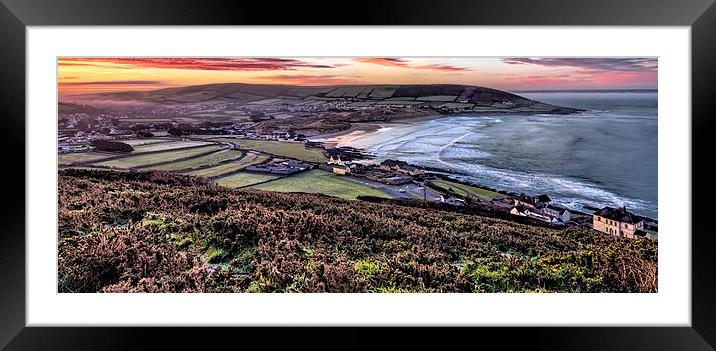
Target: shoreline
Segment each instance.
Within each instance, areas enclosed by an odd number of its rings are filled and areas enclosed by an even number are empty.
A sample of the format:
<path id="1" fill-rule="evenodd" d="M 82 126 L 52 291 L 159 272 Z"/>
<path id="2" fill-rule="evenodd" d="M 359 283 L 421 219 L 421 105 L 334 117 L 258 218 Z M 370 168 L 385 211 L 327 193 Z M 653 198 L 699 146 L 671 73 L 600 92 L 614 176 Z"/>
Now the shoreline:
<path id="1" fill-rule="evenodd" d="M 457 115 L 444 115 L 421 116 L 415 118 L 378 122 L 371 122 L 356 124 L 351 128 L 344 131 L 321 135 L 320 138 L 311 138 L 312 141 L 319 141 L 325 144 L 326 149 L 345 146 L 368 152 L 372 145 L 380 144 L 385 137 L 389 137 L 393 133 L 386 130 L 385 136 L 381 136 L 380 130 L 384 128 L 407 127 L 425 122 L 456 116 Z M 427 171 L 445 176 L 453 180 L 507 195 L 514 193 L 527 192 L 540 193 L 540 189 L 523 189 L 513 188 L 506 184 L 497 187 L 497 184 L 481 183 L 466 180 L 465 177 L 470 178 L 471 174 L 454 169 L 442 167 L 418 165 Z M 584 199 L 584 203 L 575 207 L 560 202 L 560 206 L 575 211 L 585 213 L 591 213 L 590 209 L 600 200 L 597 199 Z M 638 216 L 653 221 L 657 221 L 656 217 L 643 213 Z M 494 114 L 470 114 L 476 117 L 490 117 Z M 382 159 L 381 155 L 375 155 L 375 159 Z M 409 158 L 400 160 L 410 162 Z M 503 114 L 495 114 L 496 118 Z M 371 163 L 378 163 L 372 159 Z M 551 196 L 551 192 L 545 192 Z"/>
<path id="2" fill-rule="evenodd" d="M 386 121 L 353 122 L 350 128 L 340 131 L 312 136 L 308 137 L 309 141 L 323 143 L 327 150 L 331 148 L 339 147 L 385 128 L 392 128 L 396 126 L 409 126 L 413 122 L 423 122 L 448 117 L 451 115 L 438 115 L 429 115 L 403 118 Z"/>

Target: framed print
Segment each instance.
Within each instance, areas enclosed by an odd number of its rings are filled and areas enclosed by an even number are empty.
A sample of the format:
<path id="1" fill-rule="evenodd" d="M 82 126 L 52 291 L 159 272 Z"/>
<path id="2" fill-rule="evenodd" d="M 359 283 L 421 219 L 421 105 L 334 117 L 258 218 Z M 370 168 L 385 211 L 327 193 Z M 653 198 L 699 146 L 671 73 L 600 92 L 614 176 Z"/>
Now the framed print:
<path id="1" fill-rule="evenodd" d="M 390 345 L 445 345 L 445 340 L 500 338 L 512 347 L 603 349 L 712 349 L 715 338 L 712 238 L 708 233 L 709 161 L 716 8 L 711 1 L 655 4 L 637 1 L 578 4 L 511 2 L 496 4 L 380 4 L 335 16 L 289 6 L 271 12 L 262 4 L 68 3 L 4 1 L 2 61 L 8 154 L 19 158 L 8 162 L 9 184 L 24 184 L 23 201 L 6 201 L 2 254 L 2 343 L 10 349 L 40 348 L 121 349 L 140 347 L 203 347 L 203 341 L 224 337 L 261 338 L 276 347 L 317 340 L 334 348 L 366 347 L 377 337 L 400 337 Z M 454 326 L 438 333 L 375 326 Z M 190 328 L 255 326 L 340 328 Z"/>

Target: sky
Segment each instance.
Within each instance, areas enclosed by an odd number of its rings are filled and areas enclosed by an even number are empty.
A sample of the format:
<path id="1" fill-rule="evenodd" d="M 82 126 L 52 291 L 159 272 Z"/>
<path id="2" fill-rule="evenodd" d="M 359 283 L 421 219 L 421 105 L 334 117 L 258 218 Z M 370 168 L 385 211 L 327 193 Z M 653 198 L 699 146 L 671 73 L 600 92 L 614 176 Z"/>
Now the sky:
<path id="1" fill-rule="evenodd" d="M 65 58 L 58 58 L 58 91 L 61 96 L 92 93 L 158 89 L 170 87 L 218 83 L 284 84 L 309 86 L 367 84 L 461 84 L 482 86 L 509 91 L 595 89 L 657 89 L 657 58 L 533 58 L 529 57 L 469 58 L 465 57 L 433 58 L 420 57 L 392 58 L 367 57 L 235 58 L 158 58 L 154 57 L 116 58 Z"/>

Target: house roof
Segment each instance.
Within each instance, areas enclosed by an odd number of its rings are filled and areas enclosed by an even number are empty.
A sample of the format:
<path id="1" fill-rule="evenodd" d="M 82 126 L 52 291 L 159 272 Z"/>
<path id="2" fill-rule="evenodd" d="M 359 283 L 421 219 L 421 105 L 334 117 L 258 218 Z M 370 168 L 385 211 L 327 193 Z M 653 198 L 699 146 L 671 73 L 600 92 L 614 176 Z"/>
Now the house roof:
<path id="1" fill-rule="evenodd" d="M 642 222 L 641 218 L 632 213 L 627 211 L 625 207 L 619 208 L 605 207 L 593 214 L 609 219 L 625 223 L 630 223 L 630 224 Z"/>
<path id="2" fill-rule="evenodd" d="M 560 213 L 561 215 L 569 210 L 565 208 L 562 208 L 555 206 L 551 204 L 550 204 L 545 207 L 545 209 L 547 209 L 552 210 Z"/>
<path id="3" fill-rule="evenodd" d="M 414 166 L 406 165 L 407 166 L 402 166 L 400 167 L 404 170 L 410 171 L 414 171 L 418 170 L 418 168 Z"/>
<path id="4" fill-rule="evenodd" d="M 634 233 L 635 236 L 639 236 L 644 237 L 647 235 L 647 232 L 642 230 L 636 230 Z"/>
<path id="5" fill-rule="evenodd" d="M 534 197 L 535 201 L 538 202 L 551 202 L 551 200 L 548 195 L 544 194 L 542 194 Z"/>
<path id="6" fill-rule="evenodd" d="M 407 162 L 403 161 L 387 159 L 382 162 L 381 161 L 381 165 L 394 166 L 406 166 L 408 165 Z"/>
<path id="7" fill-rule="evenodd" d="M 521 205 L 516 205 L 518 206 L 514 206 L 513 209 L 515 209 L 519 212 L 525 212 L 528 208 L 527 206 Z"/>

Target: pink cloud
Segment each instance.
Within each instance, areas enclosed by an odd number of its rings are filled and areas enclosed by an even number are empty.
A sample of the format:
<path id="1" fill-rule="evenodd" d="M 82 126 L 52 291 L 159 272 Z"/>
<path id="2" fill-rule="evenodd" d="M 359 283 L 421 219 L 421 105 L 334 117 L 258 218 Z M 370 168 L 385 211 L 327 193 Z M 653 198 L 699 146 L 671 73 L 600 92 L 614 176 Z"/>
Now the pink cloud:
<path id="1" fill-rule="evenodd" d="M 57 61 L 59 66 L 95 66 L 99 64 L 112 64 L 112 68 L 148 68 L 171 69 L 198 70 L 232 70 L 253 71 L 276 70 L 292 70 L 302 68 L 334 68 L 330 65 L 315 64 L 300 60 L 280 58 L 61 58 Z"/>
<path id="2" fill-rule="evenodd" d="M 364 63 L 368 63 L 387 66 L 416 69 L 424 69 L 441 71 L 456 72 L 466 71 L 471 70 L 468 68 L 459 67 L 448 65 L 441 65 L 437 64 L 421 65 L 412 64 L 408 61 L 404 59 L 396 58 L 354 58 L 353 61 Z"/>

